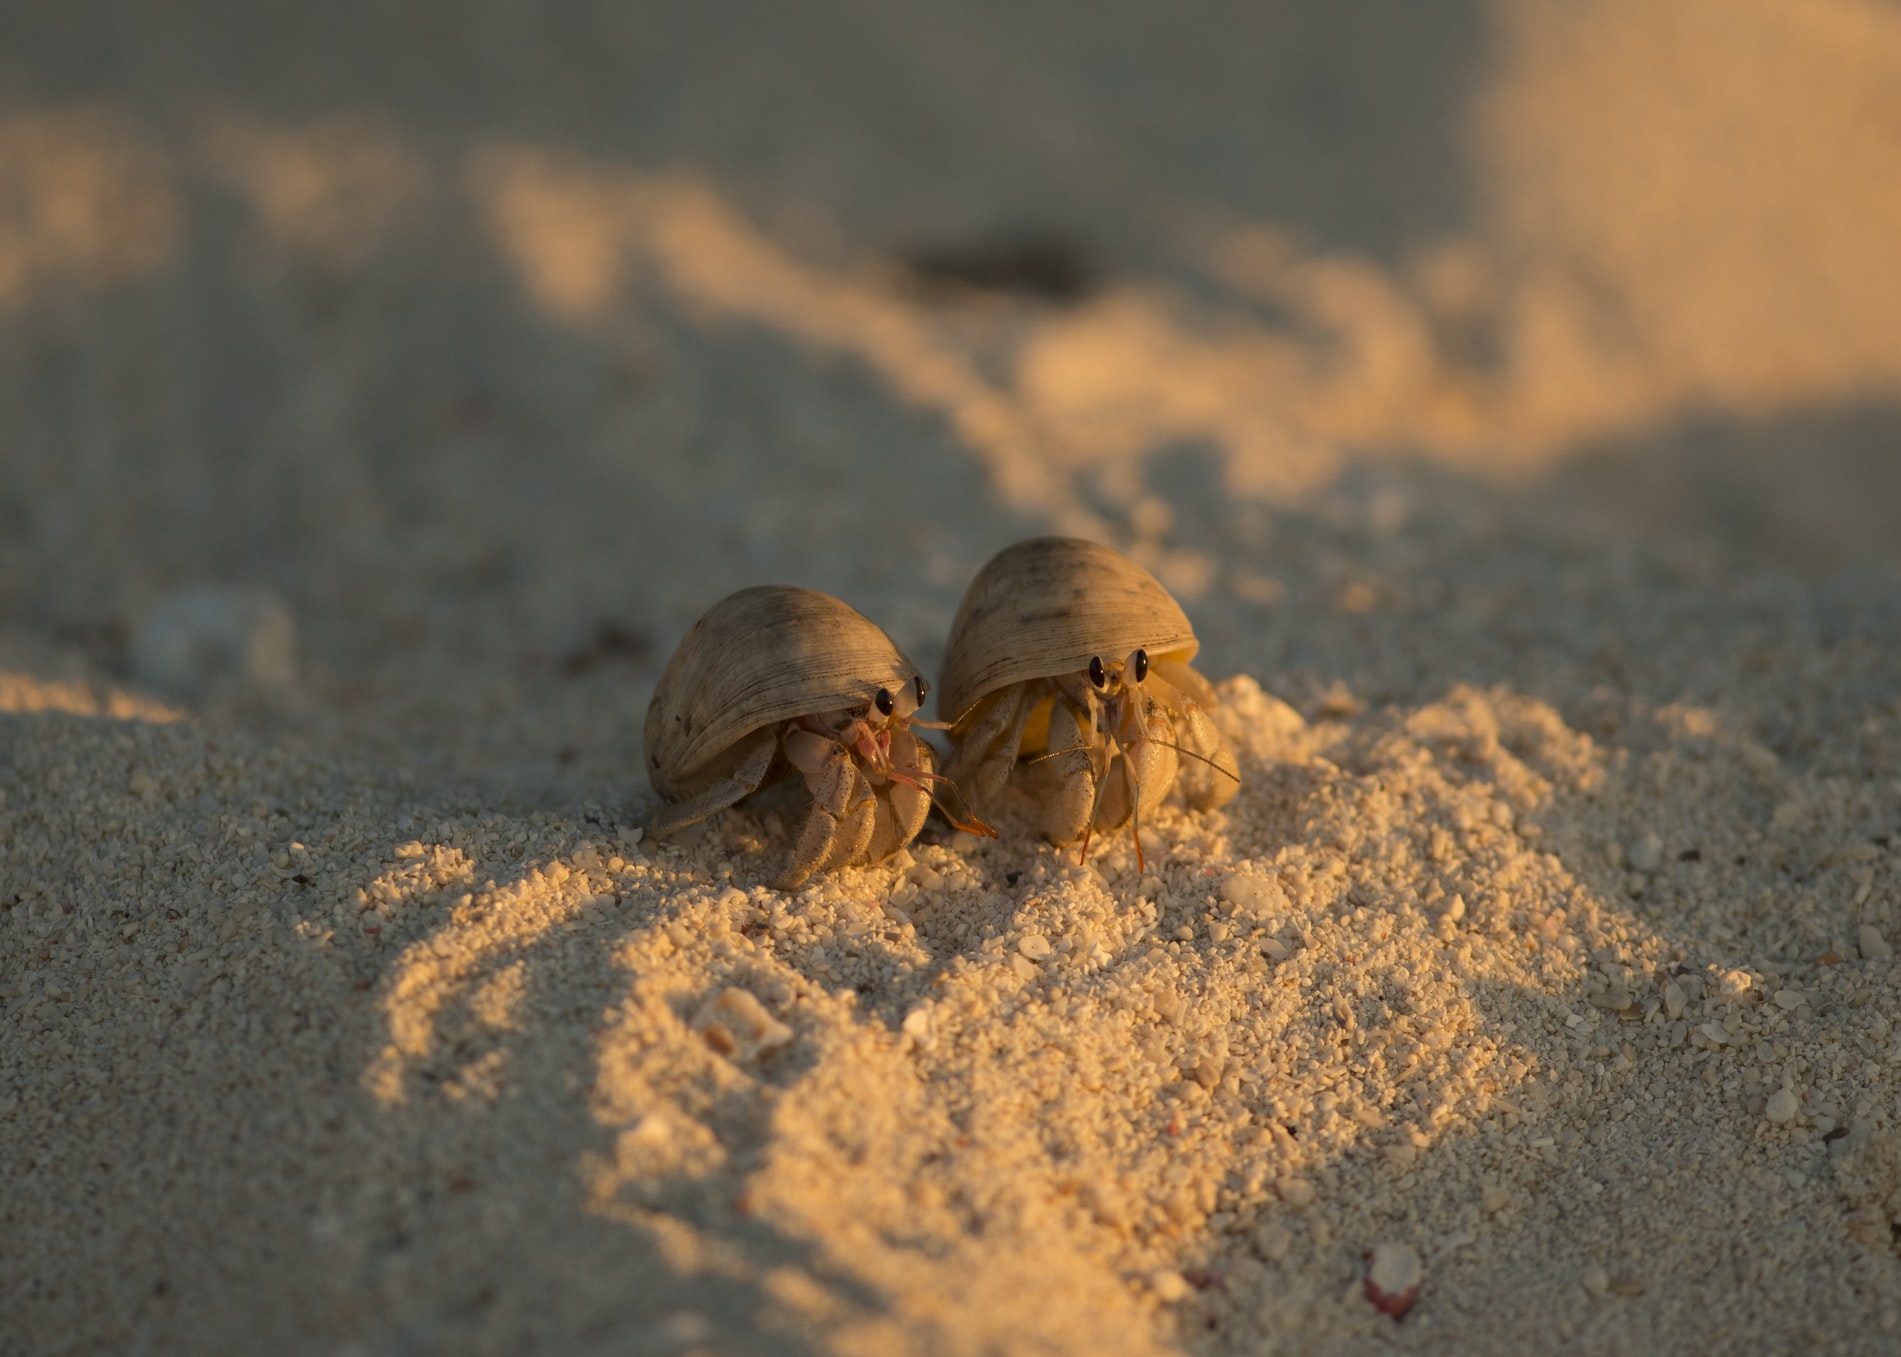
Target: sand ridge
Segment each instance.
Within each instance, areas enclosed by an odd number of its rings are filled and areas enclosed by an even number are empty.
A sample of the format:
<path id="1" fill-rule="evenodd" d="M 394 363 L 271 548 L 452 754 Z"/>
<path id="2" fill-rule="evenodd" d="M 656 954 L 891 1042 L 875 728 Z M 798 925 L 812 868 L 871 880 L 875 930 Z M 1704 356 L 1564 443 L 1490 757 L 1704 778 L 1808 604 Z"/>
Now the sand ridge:
<path id="1" fill-rule="evenodd" d="M 747 1342 L 796 1335 L 839 1351 L 1144 1348 L 1171 1334 L 1203 1351 L 1360 1341 L 1392 1325 L 1357 1295 L 1358 1257 L 1387 1239 L 1411 1243 L 1426 1259 L 1429 1301 L 1405 1323 L 1410 1344 L 1508 1350 L 1543 1332 L 1600 1335 L 1626 1312 L 1715 1339 L 1809 1342 L 1817 1287 L 1865 1333 L 1883 1329 L 1893 1175 L 1890 973 L 1881 934 L 1817 903 L 1890 885 L 1888 848 L 1862 834 L 1887 808 L 1782 774 L 1759 746 L 1728 748 L 1697 720 L 1635 770 L 1535 700 L 1462 688 L 1413 712 L 1304 720 L 1242 678 L 1222 686 L 1248 789 L 1225 816 L 1168 815 L 1154 830 L 1157 872 L 1137 878 L 1126 838 L 1078 868 L 1070 854 L 933 836 L 894 865 L 833 877 L 790 898 L 762 886 L 772 827 L 741 813 L 684 850 L 599 821 L 416 805 L 412 792 L 199 728 L 61 716 L 9 727 L 9 858 L 33 884 L 7 911 L 25 973 L 4 996 L 41 1039 L 13 1061 L 8 1112 L 28 1173 L 9 1194 L 39 1342 L 69 1325 L 235 1347 L 249 1334 L 495 1347 L 668 1322 Z M 1842 830 L 1817 867 L 1818 890 L 1758 921 L 1754 963 L 1690 941 L 1751 882 L 1745 859 L 1789 850 L 1715 818 L 1673 822 L 1667 845 L 1627 815 L 1644 781 L 1774 786 L 1777 824 L 1818 817 Z M 563 1272 L 556 1307 L 515 1293 L 524 1254 L 574 1258 L 567 1228 L 589 1217 L 626 1231 L 582 1272 L 633 1267 L 653 1288 L 637 1297 Z M 706 1003 L 729 987 L 746 991 L 790 1030 L 785 1044 L 748 1060 L 695 1030 Z M 1606 874 L 1674 904 L 1651 922 L 1603 900 Z M 60 1278 L 149 1272 L 109 1310 Z M 1737 1288 L 1721 1317 L 1700 1300 L 1725 1249 Z"/>

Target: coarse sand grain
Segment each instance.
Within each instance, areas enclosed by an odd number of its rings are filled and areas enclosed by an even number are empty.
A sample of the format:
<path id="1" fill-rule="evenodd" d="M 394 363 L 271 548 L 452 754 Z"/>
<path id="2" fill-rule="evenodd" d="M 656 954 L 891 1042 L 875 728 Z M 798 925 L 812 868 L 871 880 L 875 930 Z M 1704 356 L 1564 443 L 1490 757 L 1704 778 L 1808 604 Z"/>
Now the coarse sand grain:
<path id="1" fill-rule="evenodd" d="M 1892 960 L 1854 951 L 1895 899 L 1893 792 L 1789 772 L 1760 747 L 1665 718 L 1641 757 L 1606 747 L 1531 698 L 1461 687 L 1436 702 L 1308 723 L 1242 678 L 1221 686 L 1247 786 L 1225 815 L 1164 815 L 1142 877 L 1124 836 L 1091 857 L 932 835 L 894 862 L 784 895 L 760 885 L 765 828 L 739 811 L 692 847 L 651 845 L 604 808 L 503 816 L 192 721 L 110 720 L 43 707 L 4 723 L 5 971 L 10 1310 L 35 1344 L 83 1333 L 111 1346 L 144 1332 L 177 1349 L 357 1340 L 498 1351 L 673 1323 L 745 1347 L 778 1338 L 840 1351 L 1247 1351 L 1291 1340 L 1318 1350 L 1365 1341 L 1393 1323 L 1361 1296 L 1361 1257 L 1391 1239 L 1424 1258 L 1426 1300 L 1404 1322 L 1412 1346 L 1509 1352 L 1548 1336 L 1662 1331 L 1698 1341 L 1803 1347 L 1820 1321 L 1878 1333 L 1894 1313 L 1892 1230 L 1901 1196 Z M 1638 827 L 1663 829 L 1668 861 L 1643 874 L 1624 861 Z M 1735 817 L 1738 790 L 1768 814 Z"/>

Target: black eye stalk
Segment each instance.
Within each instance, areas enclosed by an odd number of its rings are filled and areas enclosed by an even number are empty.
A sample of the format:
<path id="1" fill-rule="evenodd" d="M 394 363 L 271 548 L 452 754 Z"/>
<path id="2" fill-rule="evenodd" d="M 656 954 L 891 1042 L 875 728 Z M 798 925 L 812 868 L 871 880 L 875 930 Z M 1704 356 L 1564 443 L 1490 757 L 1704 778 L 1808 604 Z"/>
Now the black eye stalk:
<path id="1" fill-rule="evenodd" d="M 1149 660 L 1145 650 L 1139 649 L 1132 654 L 1129 664 L 1133 671 L 1133 682 L 1138 684 L 1144 681 L 1149 671 Z M 1095 688 L 1102 689 L 1106 687 L 1107 679 L 1106 669 L 1100 657 L 1091 657 L 1088 670 L 1090 681 Z"/>
<path id="2" fill-rule="evenodd" d="M 929 689 L 929 684 L 922 675 L 917 675 L 914 680 L 919 711 L 923 708 Z"/>
<path id="3" fill-rule="evenodd" d="M 887 717 L 891 716 L 895 709 L 895 699 L 889 690 L 880 688 L 877 692 L 874 699 L 876 707 L 881 714 Z"/>

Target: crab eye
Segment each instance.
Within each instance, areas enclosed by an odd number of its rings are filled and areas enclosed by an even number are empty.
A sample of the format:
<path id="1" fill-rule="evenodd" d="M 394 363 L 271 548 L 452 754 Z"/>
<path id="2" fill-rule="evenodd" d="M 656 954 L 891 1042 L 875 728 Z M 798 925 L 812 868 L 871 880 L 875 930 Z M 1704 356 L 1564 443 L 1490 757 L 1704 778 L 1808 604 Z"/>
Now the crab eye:
<path id="1" fill-rule="evenodd" d="M 875 696 L 875 704 L 880 713 L 888 717 L 892 715 L 895 709 L 895 699 L 889 690 L 880 687 Z"/>
<path id="2" fill-rule="evenodd" d="M 1106 685 L 1106 674 L 1101 657 L 1091 657 L 1088 671 L 1091 682 L 1098 690 Z"/>
<path id="3" fill-rule="evenodd" d="M 922 710 L 930 686 L 921 674 L 915 678 L 915 688 L 918 706 Z"/>
<path id="4" fill-rule="evenodd" d="M 1144 680 L 1149 668 L 1149 661 L 1145 650 L 1139 649 L 1134 652 L 1133 663 L 1135 682 L 1139 684 Z"/>

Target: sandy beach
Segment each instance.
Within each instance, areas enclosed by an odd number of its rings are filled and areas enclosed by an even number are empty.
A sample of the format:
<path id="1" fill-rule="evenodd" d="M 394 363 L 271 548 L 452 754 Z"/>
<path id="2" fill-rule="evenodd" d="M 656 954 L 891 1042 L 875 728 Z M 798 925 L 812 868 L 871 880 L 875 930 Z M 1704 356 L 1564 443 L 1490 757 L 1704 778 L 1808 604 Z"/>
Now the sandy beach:
<path id="1" fill-rule="evenodd" d="M 1901 1346 L 1901 114 L 1901 12 L 1873 0 L 1197 8 L 819 5 L 265 8 L 207 2 L 0 13 L 0 1353 L 653 1354 L 1889 1353 Z M 800 803 L 782 792 L 657 841 L 641 728 L 659 672 L 690 622 L 727 592 L 761 582 L 825 589 L 872 617 L 935 680 L 961 592 L 997 549 L 1040 532 L 1105 541 L 1154 572 L 1192 618 L 1243 784 L 1224 809 L 1162 815 L 1079 853 L 1041 842 L 1017 799 L 984 841 L 934 821 L 895 859 L 774 890 Z"/>

